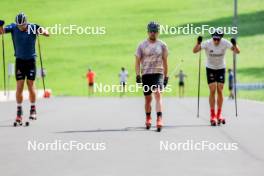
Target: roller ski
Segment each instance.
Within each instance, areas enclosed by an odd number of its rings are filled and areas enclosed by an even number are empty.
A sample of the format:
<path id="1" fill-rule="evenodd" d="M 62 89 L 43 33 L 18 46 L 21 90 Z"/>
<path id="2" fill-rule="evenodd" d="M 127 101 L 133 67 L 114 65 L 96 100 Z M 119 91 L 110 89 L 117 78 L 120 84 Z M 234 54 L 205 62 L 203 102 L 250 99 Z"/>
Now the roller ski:
<path id="1" fill-rule="evenodd" d="M 151 127 L 151 116 L 147 116 L 146 119 L 146 124 L 145 122 L 146 128 L 148 131 Z"/>
<path id="2" fill-rule="evenodd" d="M 16 120 L 13 125 L 14 127 L 21 126 L 23 125 L 22 118 L 23 117 L 17 117 Z M 30 125 L 31 124 L 27 121 L 26 123 L 25 121 L 25 125 L 26 127 Z"/>
<path id="3" fill-rule="evenodd" d="M 22 116 L 17 116 L 15 121 L 13 125 L 14 127 L 18 126 L 22 126 L 23 124 L 22 120 Z"/>
<path id="4" fill-rule="evenodd" d="M 23 119 L 22 117 L 23 113 L 21 108 L 18 108 L 17 115 L 15 122 L 13 124 L 14 127 L 20 126 L 24 125 L 23 124 L 22 118 Z M 29 121 L 25 122 L 25 126 L 29 126 L 29 122 L 27 122 Z"/>
<path id="5" fill-rule="evenodd" d="M 23 125 L 22 118 L 23 113 L 22 109 L 23 108 L 19 106 L 17 109 L 17 116 L 15 121 L 13 125 L 14 127 L 18 126 L 22 126 Z"/>
<path id="6" fill-rule="evenodd" d="M 225 118 L 222 116 L 222 112 L 220 108 L 217 113 L 217 117 L 218 125 L 225 124 L 226 122 Z"/>
<path id="7" fill-rule="evenodd" d="M 217 117 L 218 125 L 224 124 L 222 125 L 226 124 L 226 122 L 225 117 L 224 119 L 221 115 L 218 119 Z"/>
<path id="8" fill-rule="evenodd" d="M 217 122 L 218 124 L 217 119 L 215 114 L 215 110 L 213 109 L 211 109 L 210 118 L 210 122 L 211 126 L 216 126 Z"/>
<path id="9" fill-rule="evenodd" d="M 218 122 L 216 117 L 212 117 L 211 116 L 210 121 L 211 126 L 216 126 L 216 125 Z"/>
<path id="10" fill-rule="evenodd" d="M 156 128 L 157 126 L 157 132 L 161 132 L 163 126 L 162 117 L 158 117 L 157 119 L 157 123 Z"/>
<path id="11" fill-rule="evenodd" d="M 30 113 L 29 120 L 37 120 L 36 113 L 36 107 L 35 106 L 31 106 Z"/>

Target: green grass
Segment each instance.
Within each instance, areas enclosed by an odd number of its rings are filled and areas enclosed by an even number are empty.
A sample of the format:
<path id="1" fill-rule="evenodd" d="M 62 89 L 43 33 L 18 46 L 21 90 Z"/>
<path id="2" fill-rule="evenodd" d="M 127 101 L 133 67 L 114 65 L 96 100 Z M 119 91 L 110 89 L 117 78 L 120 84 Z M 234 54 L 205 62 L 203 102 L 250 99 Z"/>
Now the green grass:
<path id="1" fill-rule="evenodd" d="M 150 20 L 155 20 L 162 24 L 166 24 L 172 26 L 179 26 L 190 23 L 197 25 L 208 24 L 215 26 L 229 26 L 232 24 L 233 6 L 233 1 L 229 0 L 216 1 L 204 0 L 187 0 L 183 1 L 175 0 L 167 0 L 163 1 L 155 0 L 145 0 L 141 1 L 125 0 L 106 1 L 100 0 L 94 1 L 78 0 L 74 1 L 66 0 L 62 1 L 40 0 L 16 1 L 18 0 L 1 0 L 1 18 L 5 19 L 7 23 L 13 22 L 15 16 L 19 11 L 23 11 L 29 16 L 29 20 L 44 26 L 51 26 L 55 24 L 75 24 L 85 26 L 106 26 L 106 35 L 96 36 L 90 36 L 84 35 L 80 36 L 74 35 L 69 36 L 61 35 L 55 35 L 48 38 L 41 37 L 42 50 L 45 67 L 48 71 L 47 86 L 52 89 L 55 95 L 71 95 L 82 96 L 86 95 L 86 83 L 83 76 L 89 66 L 96 71 L 97 76 L 96 81 L 108 84 L 118 84 L 118 79 L 117 75 L 121 66 L 126 67 L 130 74 L 129 83 L 133 84 L 135 80 L 134 65 L 134 56 L 135 50 L 139 42 L 146 38 L 146 25 Z M 264 47 L 264 5 L 263 0 L 244 0 L 239 2 L 239 38 L 238 42 L 241 49 L 241 53 L 238 58 L 238 78 L 239 82 L 264 82 L 264 61 L 262 52 Z M 164 35 L 160 37 L 168 44 L 170 52 L 169 59 L 169 64 L 170 74 L 183 58 L 184 61 L 180 67 L 188 74 L 186 85 L 186 96 L 196 96 L 197 90 L 198 55 L 194 55 L 191 51 L 197 36 L 193 35 L 172 35 L 166 36 Z M 250 99 L 264 100 L 264 90 L 258 91 L 240 91 L 238 96 Z M 14 62 L 13 51 L 11 40 L 9 35 L 5 37 L 6 45 L 6 56 L 8 62 Z M 202 83 L 201 96 L 208 96 L 205 74 L 205 68 L 202 71 Z M 177 80 L 171 77 L 170 82 L 174 88 L 173 92 L 165 94 L 168 96 L 175 96 L 177 91 Z M 232 54 L 230 51 L 227 55 L 228 68 L 232 66 Z M 95 94 L 98 96 L 118 96 L 118 93 L 110 94 Z M 139 92 L 127 96 L 138 96 L 143 93 Z M 14 77 L 10 87 L 15 88 Z M 202 56 L 204 61 L 205 56 L 203 52 Z M 1 80 L 0 87 L 4 86 Z M 39 80 L 38 87 L 42 86 Z M 0 80 L 4 79 L 0 74 Z M 225 36 L 229 39 L 232 36 Z"/>

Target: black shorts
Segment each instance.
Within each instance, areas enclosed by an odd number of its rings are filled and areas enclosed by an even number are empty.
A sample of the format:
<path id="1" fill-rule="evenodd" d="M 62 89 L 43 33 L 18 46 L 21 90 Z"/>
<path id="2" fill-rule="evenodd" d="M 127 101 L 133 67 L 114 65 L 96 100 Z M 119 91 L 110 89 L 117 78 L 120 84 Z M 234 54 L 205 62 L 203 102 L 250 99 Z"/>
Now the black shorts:
<path id="1" fill-rule="evenodd" d="M 162 90 L 164 86 L 164 78 L 163 74 L 146 74 L 142 76 L 143 90 L 143 92 L 145 96 L 150 95 L 151 95 L 153 91 L 155 91 L 158 87 L 158 89 Z"/>
<path id="2" fill-rule="evenodd" d="M 223 83 L 224 85 L 225 81 L 225 69 L 221 69 L 213 70 L 215 69 L 206 68 L 207 78 L 208 85 L 209 84 L 216 82 L 219 83 Z"/>
<path id="3" fill-rule="evenodd" d="M 126 86 L 126 82 L 122 81 L 120 83 L 121 86 Z"/>
<path id="4" fill-rule="evenodd" d="M 184 82 L 179 82 L 179 86 L 182 87 L 184 87 Z"/>
<path id="5" fill-rule="evenodd" d="M 93 87 L 94 85 L 94 83 L 89 83 L 89 85 L 88 83 L 89 87 Z"/>
<path id="6" fill-rule="evenodd" d="M 15 72 L 16 76 L 16 80 L 26 80 L 24 79 L 31 80 L 35 80 L 36 76 L 36 63 L 35 59 L 23 60 L 18 58 L 16 59 Z"/>
<path id="7" fill-rule="evenodd" d="M 233 86 L 229 86 L 229 89 L 230 91 L 233 90 Z"/>

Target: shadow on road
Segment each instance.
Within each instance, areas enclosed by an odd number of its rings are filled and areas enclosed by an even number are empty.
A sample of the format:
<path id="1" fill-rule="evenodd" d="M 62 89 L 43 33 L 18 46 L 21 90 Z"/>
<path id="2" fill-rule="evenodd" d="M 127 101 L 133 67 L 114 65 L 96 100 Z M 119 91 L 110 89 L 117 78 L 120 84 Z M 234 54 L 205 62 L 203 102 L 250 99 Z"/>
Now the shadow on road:
<path id="1" fill-rule="evenodd" d="M 102 129 L 88 130 L 72 130 L 68 131 L 54 132 L 57 133 L 91 133 L 108 132 L 123 132 L 140 131 L 146 131 L 145 127 L 125 127 L 127 128 L 113 129 Z M 197 125 L 180 125 L 168 126 L 164 126 L 163 129 L 172 129 L 183 128 L 204 127 L 208 127 L 211 125 L 199 124 Z M 153 126 L 152 125 L 152 129 L 154 130 L 157 128 Z"/>

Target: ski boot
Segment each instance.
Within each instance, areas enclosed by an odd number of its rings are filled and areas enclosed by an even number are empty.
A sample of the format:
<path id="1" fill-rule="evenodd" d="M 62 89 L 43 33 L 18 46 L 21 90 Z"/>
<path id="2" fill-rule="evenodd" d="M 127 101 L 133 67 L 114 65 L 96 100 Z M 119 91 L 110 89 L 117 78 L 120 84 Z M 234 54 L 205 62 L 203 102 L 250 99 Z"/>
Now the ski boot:
<path id="1" fill-rule="evenodd" d="M 36 116 L 36 107 L 35 106 L 31 106 L 30 113 L 29 120 L 36 120 L 37 119 Z"/>
<path id="2" fill-rule="evenodd" d="M 156 124 L 157 128 L 157 132 L 161 132 L 163 126 L 162 117 L 158 117 L 157 120 L 157 126 Z"/>
<path id="3" fill-rule="evenodd" d="M 218 109 L 217 115 L 216 115 L 218 123 L 218 125 L 225 124 L 226 122 L 224 117 L 223 119 L 222 113 L 222 109 Z"/>
<path id="4" fill-rule="evenodd" d="M 151 116 L 147 116 L 146 119 L 145 126 L 146 124 L 146 128 L 148 131 L 151 127 Z"/>
<path id="5" fill-rule="evenodd" d="M 211 116 L 210 121 L 211 126 L 216 126 L 217 122 L 217 118 L 215 116 Z"/>
<path id="6" fill-rule="evenodd" d="M 22 126 L 23 125 L 22 118 L 22 113 L 23 115 L 22 110 L 21 108 L 18 108 L 17 112 L 17 116 L 15 121 L 13 125 L 14 125 L 14 127 L 18 126 Z"/>

